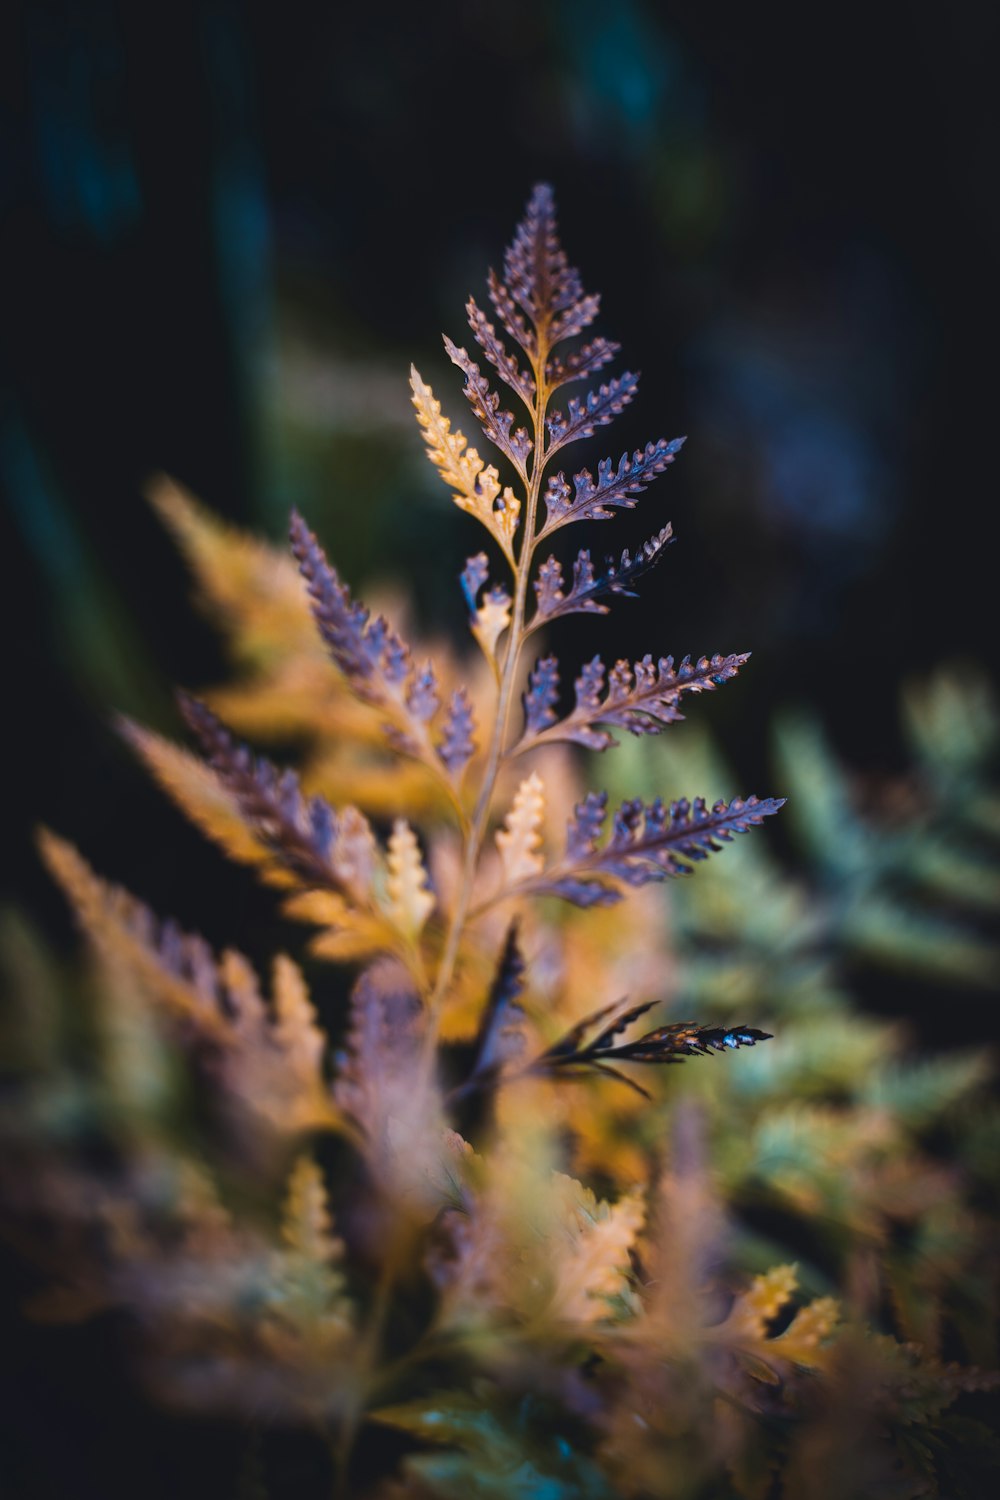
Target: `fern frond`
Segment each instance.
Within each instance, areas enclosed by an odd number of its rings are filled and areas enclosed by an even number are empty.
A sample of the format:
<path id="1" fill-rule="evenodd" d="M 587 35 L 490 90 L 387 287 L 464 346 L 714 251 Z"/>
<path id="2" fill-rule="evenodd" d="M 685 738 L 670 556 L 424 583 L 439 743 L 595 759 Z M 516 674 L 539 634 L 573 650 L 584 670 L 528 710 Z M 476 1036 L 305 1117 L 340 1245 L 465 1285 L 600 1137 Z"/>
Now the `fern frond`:
<path id="1" fill-rule="evenodd" d="M 487 439 L 497 447 L 512 464 L 523 481 L 527 480 L 527 461 L 535 445 L 525 426 L 514 427 L 514 413 L 502 408 L 499 395 L 491 389 L 488 379 L 481 374 L 478 364 L 470 358 L 465 349 L 457 346 L 445 334 L 444 345 L 450 359 L 465 375 L 464 394 Z"/>
<path id="2" fill-rule="evenodd" d="M 528 1066 L 526 1072 L 554 1078 L 593 1071 L 610 1074 L 641 1093 L 646 1093 L 633 1079 L 616 1071 L 621 1063 L 666 1064 L 680 1063 L 687 1057 L 754 1046 L 757 1042 L 771 1039 L 771 1034 L 746 1026 L 714 1027 L 685 1022 L 672 1023 L 625 1043 L 615 1040 L 657 1002 L 649 1001 L 629 1007 L 613 1006 L 604 1007 L 581 1020 Z"/>
<path id="3" fill-rule="evenodd" d="M 498 679 L 500 670 L 497 658 L 497 646 L 500 636 L 510 627 L 512 599 L 507 590 L 501 586 L 495 586 L 488 590 L 481 605 L 478 601 L 480 593 L 488 578 L 488 560 L 484 552 L 467 559 L 465 568 L 460 576 L 461 585 L 470 613 L 470 629 Z"/>
<path id="4" fill-rule="evenodd" d="M 476 517 L 496 540 L 513 568 L 513 539 L 519 523 L 521 505 L 509 486 L 501 488 L 497 471 L 493 465 L 484 466 L 476 450 L 467 447 L 467 441 L 460 431 L 452 432 L 450 421 L 442 415 L 440 404 L 415 367 L 411 367 L 412 401 L 424 436 L 429 458 L 453 492 L 453 499 L 458 506 Z"/>
<path id="5" fill-rule="evenodd" d="M 478 306 L 474 298 L 470 297 L 466 305 L 469 324 L 474 336 L 485 354 L 487 359 L 507 385 L 515 391 L 527 408 L 532 412 L 536 394 L 536 383 L 532 373 L 521 368 L 517 361 L 508 351 L 485 314 Z"/>
<path id="6" fill-rule="evenodd" d="M 538 327 L 545 327 L 549 348 L 581 331 L 598 314 L 600 298 L 584 294 L 578 270 L 570 266 L 559 241 L 552 188 L 541 182 L 534 188 L 526 210 L 504 259 L 506 281 L 513 299 Z"/>
<path id="7" fill-rule="evenodd" d="M 283 955 L 275 959 L 273 1005 L 265 1003 L 255 971 L 242 955 L 230 949 L 217 958 L 208 943 L 197 934 L 186 933 L 172 920 L 160 920 L 130 893 L 99 878 L 73 847 L 46 830 L 39 836 L 43 857 L 74 909 L 86 936 L 109 971 L 127 974 L 151 1008 L 218 1050 L 216 1077 L 241 1117 L 249 1113 L 270 1132 L 285 1136 L 309 1130 L 339 1128 L 343 1124 L 323 1077 L 324 1037 L 318 1026 L 300 970 Z"/>
<path id="8" fill-rule="evenodd" d="M 558 722 L 549 722 L 539 729 L 526 724 L 526 733 L 516 748 L 516 753 L 557 740 L 570 741 L 599 752 L 617 743 L 605 725 L 620 727 L 635 735 L 659 734 L 669 724 L 684 718 L 676 706 L 684 694 L 710 692 L 735 676 L 749 658 L 749 652 L 724 657 L 718 654 L 698 659 L 694 664 L 687 655 L 675 668 L 673 657 L 661 658 L 656 665 L 649 654 L 632 667 L 625 659 L 617 662 L 611 672 L 605 693 L 605 665 L 599 656 L 585 664 L 575 684 L 576 706 L 570 715 Z"/>
<path id="9" fill-rule="evenodd" d="M 599 842 L 606 816 L 607 794 L 590 793 L 576 808 L 568 826 L 566 852 L 562 861 L 539 875 L 526 877 L 519 889 L 561 897 L 581 906 L 613 903 L 623 896 L 618 883 L 634 887 L 690 872 L 690 865 L 702 861 L 739 833 L 743 833 L 779 810 L 785 799 L 734 798 L 729 804 L 721 800 L 710 808 L 704 799 L 682 800 L 666 805 L 659 799 L 648 805 L 638 799 L 622 803 L 615 814 L 610 836 L 602 846 Z"/>
<path id="10" fill-rule="evenodd" d="M 354 808 L 339 814 L 319 796 L 306 800 L 294 771 L 280 771 L 273 763 L 238 742 L 203 704 L 183 693 L 179 700 L 185 719 L 202 744 L 210 767 L 234 800 L 250 830 L 282 872 L 291 875 L 296 883 L 341 891 L 364 901 L 370 892 L 375 858 L 375 840 L 366 819 Z"/>
<path id="11" fill-rule="evenodd" d="M 632 509 L 651 481 L 672 464 L 685 441 L 683 437 L 668 441 L 664 439 L 649 443 L 631 455 L 624 453 L 616 466 L 610 458 L 599 462 L 597 480 L 586 468 L 574 476 L 572 490 L 562 471 L 550 477 L 545 488 L 546 522 L 537 535 L 539 541 L 566 524 L 582 520 L 600 520 L 610 518 L 614 508 Z"/>
<path id="12" fill-rule="evenodd" d="M 501 854 L 507 884 L 514 885 L 532 879 L 540 874 L 544 866 L 541 850 L 544 809 L 544 784 L 537 773 L 533 773 L 520 784 L 504 827 L 496 833 L 496 842 Z"/>
<path id="13" fill-rule="evenodd" d="M 137 974 L 157 1000 L 174 1019 L 193 1024 L 200 1034 L 217 1040 L 232 1036 L 232 1025 L 223 1008 L 218 968 L 209 945 L 199 935 L 183 933 L 173 921 L 159 922 L 150 909 L 125 890 L 101 880 L 73 846 L 44 828 L 39 835 L 39 846 L 46 864 L 73 908 L 85 935 L 105 961 L 121 964 Z"/>
<path id="14" fill-rule="evenodd" d="M 341 1258 L 344 1250 L 343 1243 L 332 1235 L 333 1223 L 326 1186 L 319 1166 L 309 1155 L 302 1155 L 296 1162 L 289 1179 L 282 1217 L 281 1230 L 283 1240 L 292 1252 L 315 1264 L 331 1264 Z"/>
<path id="15" fill-rule="evenodd" d="M 435 905 L 435 897 L 428 887 L 427 876 L 419 846 L 413 831 L 404 820 L 399 819 L 395 823 L 387 845 L 387 914 L 395 926 L 411 941 L 418 937 Z"/>
<path id="16" fill-rule="evenodd" d="M 536 594 L 536 612 L 525 633 L 530 633 L 544 623 L 563 615 L 576 612 L 607 614 L 609 605 L 599 602 L 602 595 L 611 594 L 635 597 L 633 584 L 660 561 L 667 545 L 673 540 L 672 526 L 668 523 L 660 532 L 644 543 L 633 558 L 625 548 L 618 563 L 611 557 L 606 558 L 603 572 L 595 573 L 589 549 L 580 549 L 573 566 L 573 580 L 569 592 L 565 593 L 562 566 L 554 556 L 550 556 L 541 566 L 533 586 Z"/>
<path id="17" fill-rule="evenodd" d="M 510 925 L 483 1012 L 475 1046 L 475 1063 L 468 1083 L 459 1093 L 481 1086 L 482 1081 L 493 1076 L 521 1051 L 524 1042 L 520 1027 L 525 1014 L 519 1002 L 525 987 L 526 966 L 518 942 L 518 925 L 515 919 Z"/>
<path id="18" fill-rule="evenodd" d="M 442 727 L 442 737 L 437 749 L 437 754 L 452 778 L 457 780 L 474 754 L 476 746 L 474 713 L 467 690 L 463 686 L 456 689 L 450 701 Z"/>
<path id="19" fill-rule="evenodd" d="M 599 337 L 563 356 L 554 355 L 549 359 L 546 369 L 546 380 L 551 390 L 566 384 L 588 378 L 614 359 L 620 351 L 620 345 L 603 337 Z"/>
<path id="20" fill-rule="evenodd" d="M 626 371 L 599 387 L 597 391 L 591 391 L 582 399 L 573 397 L 567 402 L 567 411 L 553 410 L 546 415 L 547 453 L 548 458 L 572 442 L 592 436 L 598 427 L 608 425 L 634 399 L 638 389 L 638 373 Z"/>
<path id="21" fill-rule="evenodd" d="M 286 886 L 294 882 L 286 869 L 276 864 L 271 847 L 245 815 L 238 799 L 215 770 L 188 750 L 124 718 L 118 722 L 122 735 L 141 758 L 156 781 L 203 834 L 221 847 L 228 856 L 240 863 L 258 867 L 261 877 L 268 883 Z"/>

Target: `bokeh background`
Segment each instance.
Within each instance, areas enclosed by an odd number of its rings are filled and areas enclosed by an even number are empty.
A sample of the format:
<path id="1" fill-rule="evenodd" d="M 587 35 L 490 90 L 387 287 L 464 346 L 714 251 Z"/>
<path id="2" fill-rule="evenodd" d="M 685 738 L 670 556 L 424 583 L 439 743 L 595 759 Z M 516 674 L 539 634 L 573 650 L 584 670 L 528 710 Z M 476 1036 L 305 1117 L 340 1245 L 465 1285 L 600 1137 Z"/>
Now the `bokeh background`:
<path id="1" fill-rule="evenodd" d="M 68 922 L 33 854 L 31 827 L 42 819 L 79 843 L 97 867 L 213 939 L 268 948 L 273 904 L 190 832 L 130 761 L 111 725 L 116 710 L 175 730 L 171 685 L 215 682 L 224 672 L 217 638 L 189 607 L 187 573 L 141 494 L 149 475 L 165 470 L 230 519 L 279 537 L 292 504 L 301 507 L 353 585 L 403 580 L 424 628 L 458 634 L 463 624 L 455 576 L 477 540 L 424 460 L 405 379 L 412 358 L 468 432 L 464 402 L 439 345 L 442 328 L 462 342 L 464 298 L 498 260 L 534 180 L 554 183 L 567 250 L 605 302 L 600 328 L 644 374 L 641 398 L 580 462 L 686 432 L 684 457 L 638 507 L 590 537 L 597 552 L 636 544 L 670 518 L 679 539 L 642 595 L 598 625 L 606 654 L 754 650 L 753 668 L 709 706 L 711 725 L 749 790 L 776 793 L 767 730 L 779 709 L 808 704 L 838 752 L 875 790 L 907 762 L 898 716 L 900 686 L 938 666 L 970 661 L 995 682 L 995 552 L 986 541 L 995 486 L 994 289 L 998 220 L 992 8 L 966 0 L 935 8 L 843 4 L 827 11 L 633 0 L 516 0 L 428 6 L 201 3 L 146 8 L 95 0 L 38 0 L 7 11 L 1 52 L 3 277 L 0 281 L 0 479 L 6 588 L 5 743 L 11 754 L 3 893 L 31 910 L 55 943 L 68 941 Z M 873 1007 L 908 1014 L 932 1037 L 948 992 L 880 977 L 864 993 Z M 81 1370 L 62 1351 L 55 1417 L 72 1424 Z M 170 1426 L 135 1408 L 141 1441 L 168 1460 Z M 992 1006 L 979 998 L 961 1012 L 967 1039 L 988 1036 Z M 571 625 L 580 660 L 598 647 L 591 621 Z M 44 1353 L 22 1400 L 41 1399 Z M 74 1345 L 82 1368 L 101 1348 Z"/>

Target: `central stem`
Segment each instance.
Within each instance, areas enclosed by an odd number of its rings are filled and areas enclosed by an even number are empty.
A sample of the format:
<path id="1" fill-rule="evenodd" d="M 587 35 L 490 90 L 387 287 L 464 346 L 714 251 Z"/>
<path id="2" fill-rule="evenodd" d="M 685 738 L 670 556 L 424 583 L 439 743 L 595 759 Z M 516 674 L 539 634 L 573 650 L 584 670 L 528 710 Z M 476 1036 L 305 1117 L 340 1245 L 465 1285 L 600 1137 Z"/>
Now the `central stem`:
<path id="1" fill-rule="evenodd" d="M 545 414 L 549 392 L 544 376 L 548 355 L 547 326 L 538 326 L 538 352 L 532 362 L 537 394 L 533 409 L 534 441 L 532 471 L 528 482 L 522 540 L 515 570 L 515 590 L 506 650 L 500 680 L 496 714 L 478 799 L 465 843 L 463 866 L 457 899 L 430 1002 L 424 1052 L 425 1076 L 429 1076 L 440 1027 L 442 1003 L 452 978 L 470 906 L 475 873 L 489 821 L 498 771 L 502 757 L 522 646 L 525 637 L 524 622 L 532 556 L 536 542 L 535 527 L 545 461 Z"/>

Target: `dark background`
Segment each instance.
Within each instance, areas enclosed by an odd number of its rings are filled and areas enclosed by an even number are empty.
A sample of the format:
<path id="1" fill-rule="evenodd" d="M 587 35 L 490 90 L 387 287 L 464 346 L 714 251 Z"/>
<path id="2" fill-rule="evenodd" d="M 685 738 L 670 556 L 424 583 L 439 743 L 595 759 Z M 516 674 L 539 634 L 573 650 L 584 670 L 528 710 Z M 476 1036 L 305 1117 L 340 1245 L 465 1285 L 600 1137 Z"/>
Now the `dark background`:
<path id="1" fill-rule="evenodd" d="M 174 731 L 170 683 L 210 683 L 224 671 L 215 636 L 188 607 L 186 574 L 140 494 L 147 475 L 165 469 L 233 520 L 281 536 L 290 504 L 299 503 L 352 583 L 402 577 L 424 623 L 459 633 L 464 618 L 454 577 L 479 540 L 425 462 L 406 396 L 412 358 L 468 433 L 458 381 L 440 351 L 440 330 L 468 343 L 461 306 L 500 256 L 534 180 L 554 183 L 567 250 L 605 302 L 599 330 L 623 343 L 622 364 L 645 371 L 640 401 L 578 461 L 687 432 L 685 455 L 638 507 L 586 538 L 598 552 L 636 544 L 671 518 L 679 539 L 643 596 L 598 625 L 605 653 L 755 650 L 753 668 L 709 706 L 709 719 L 751 788 L 770 793 L 765 730 L 778 706 L 809 703 L 846 759 L 870 773 L 899 767 L 898 685 L 938 664 L 973 659 L 994 674 L 995 553 L 987 538 L 995 497 L 996 35 L 987 5 L 772 7 L 621 0 L 424 6 L 174 4 L 169 7 L 44 0 L 8 12 L 0 45 L 4 275 L 0 281 L 0 544 L 7 574 L 5 887 L 58 935 L 65 919 L 32 855 L 31 826 L 42 819 L 79 843 L 98 869 L 222 943 L 271 910 L 146 784 L 109 727 L 114 709 Z M 85 1368 L 108 1355 L 97 1334 L 48 1354 L 42 1337 L 15 1413 L 48 1404 L 69 1443 L 93 1443 L 95 1494 L 131 1482 L 167 1496 L 176 1428 L 101 1385 L 89 1409 Z M 64 1493 L 57 1452 L 45 1423 L 23 1451 L 24 1494 Z M 555 641 L 576 661 L 598 647 L 587 620 Z M 121 1450 L 106 1441 L 109 1409 L 121 1412 Z"/>

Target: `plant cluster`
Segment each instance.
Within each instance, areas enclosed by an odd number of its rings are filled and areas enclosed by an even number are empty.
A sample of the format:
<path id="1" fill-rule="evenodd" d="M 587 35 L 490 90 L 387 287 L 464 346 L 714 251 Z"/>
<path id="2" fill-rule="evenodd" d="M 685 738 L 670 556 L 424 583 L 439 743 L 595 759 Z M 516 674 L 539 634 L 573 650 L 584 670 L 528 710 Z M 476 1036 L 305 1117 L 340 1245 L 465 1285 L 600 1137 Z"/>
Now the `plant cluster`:
<path id="1" fill-rule="evenodd" d="M 580 342 L 599 310 L 559 246 L 550 189 L 537 187 L 489 294 L 496 322 L 470 298 L 468 321 L 483 358 L 527 413 L 518 421 L 468 351 L 445 339 L 473 414 L 511 479 L 471 448 L 415 370 L 412 397 L 429 455 L 458 505 L 483 525 L 497 556 L 470 556 L 460 578 L 479 664 L 412 652 L 397 627 L 357 602 L 301 516 L 291 519 L 291 555 L 230 530 L 166 482 L 155 495 L 234 651 L 235 682 L 180 704 L 198 755 L 130 722 L 123 732 L 157 780 L 207 836 L 280 893 L 284 915 L 309 926 L 308 958 L 356 968 L 346 1021 L 319 1014 L 302 965 L 279 954 L 267 990 L 238 951 L 221 954 L 96 875 L 70 844 L 46 832 L 42 852 L 74 907 L 94 953 L 98 1075 L 81 1083 L 36 1046 L 17 1117 L 6 1119 L 10 1187 L 23 1220 L 57 1228 L 51 1288 L 35 1309 L 57 1317 L 117 1304 L 136 1314 L 149 1383 L 168 1400 L 317 1428 L 328 1438 L 340 1491 L 388 1496 L 709 1497 L 958 1495 L 989 1452 L 988 1431 L 960 1403 L 989 1387 L 995 1296 L 985 1205 L 999 1122 L 984 1108 L 963 1120 L 965 1169 L 935 1154 L 933 1138 L 986 1083 L 983 1060 L 967 1054 L 909 1066 L 897 1029 L 859 1017 L 815 944 L 817 911 L 748 840 L 726 854 L 730 875 L 687 882 L 670 931 L 663 887 L 778 811 L 780 798 L 661 799 L 646 744 L 681 717 L 682 700 L 735 678 L 746 654 L 583 663 L 566 702 L 555 655 L 528 642 L 567 613 L 603 614 L 663 558 L 671 527 L 599 566 L 584 548 L 567 569 L 546 544 L 562 528 L 629 508 L 675 460 L 681 442 L 661 440 L 568 477 L 553 460 L 614 418 L 636 395 L 638 376 L 626 371 L 580 396 L 557 394 L 599 373 L 619 351 L 603 336 Z M 641 787 L 584 792 L 572 747 L 602 752 L 628 731 L 618 755 Z M 394 1473 L 379 1473 L 361 1439 L 376 1424 L 402 1434 Z M 88 1117 L 116 1148 L 99 1166 L 78 1149 L 73 1126 Z M 301 748 L 299 772 L 247 747 L 242 738 Z M 726 1069 L 662 1066 L 752 1047 Z M 699 999 L 699 1021 L 677 1016 L 677 996 Z M 828 948 L 849 929 L 841 913 L 823 928 Z M 860 843 L 855 867 L 869 879 L 874 852 Z"/>

